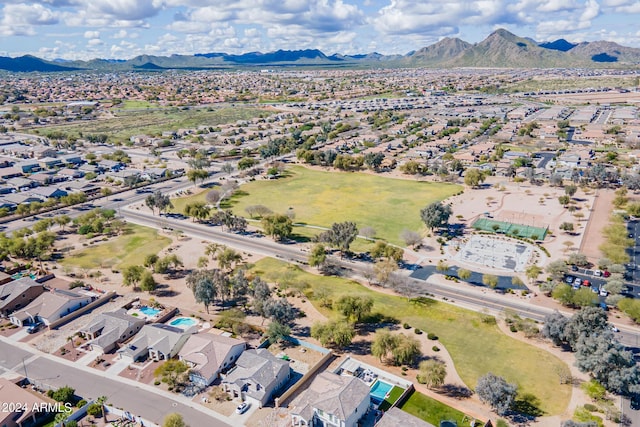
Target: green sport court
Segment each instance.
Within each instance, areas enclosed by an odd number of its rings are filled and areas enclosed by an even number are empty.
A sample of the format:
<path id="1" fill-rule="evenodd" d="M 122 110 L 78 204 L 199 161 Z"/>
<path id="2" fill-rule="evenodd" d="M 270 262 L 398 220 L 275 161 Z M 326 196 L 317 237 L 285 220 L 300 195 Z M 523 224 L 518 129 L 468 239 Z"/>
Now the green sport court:
<path id="1" fill-rule="evenodd" d="M 472 227 L 477 230 L 491 232 L 536 240 L 544 240 L 548 231 L 548 226 L 544 228 L 496 220 L 488 218 L 479 218 L 473 223 Z M 534 239 L 533 236 L 537 237 Z"/>

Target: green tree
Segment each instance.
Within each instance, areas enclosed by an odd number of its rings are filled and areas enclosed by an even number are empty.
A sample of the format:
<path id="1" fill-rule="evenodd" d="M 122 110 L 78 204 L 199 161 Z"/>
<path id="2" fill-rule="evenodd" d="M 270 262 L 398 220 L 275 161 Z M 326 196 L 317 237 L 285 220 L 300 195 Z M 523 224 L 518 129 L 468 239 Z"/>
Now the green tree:
<path id="1" fill-rule="evenodd" d="M 282 240 L 290 237 L 292 233 L 293 229 L 293 225 L 292 221 L 288 216 L 281 214 L 274 214 L 263 217 L 261 222 L 264 230 L 266 234 L 271 236 L 278 240 Z"/>
<path id="2" fill-rule="evenodd" d="M 525 273 L 525 274 L 530 281 L 531 282 L 535 281 L 540 274 L 542 273 L 542 269 L 537 265 L 533 264 L 526 268 Z"/>
<path id="3" fill-rule="evenodd" d="M 479 169 L 475 168 L 468 168 L 465 172 L 464 180 L 465 184 L 473 188 L 478 187 L 480 183 L 484 182 L 485 176 Z"/>
<path id="4" fill-rule="evenodd" d="M 316 244 L 312 249 L 309 255 L 309 260 L 308 258 L 309 265 L 313 267 L 320 266 L 326 261 L 326 250 L 323 244 Z"/>
<path id="5" fill-rule="evenodd" d="M 351 344 L 352 341 L 355 336 L 355 330 L 353 325 L 345 321 L 329 321 L 325 323 L 315 323 L 311 329 L 311 336 L 319 341 L 324 346 L 330 346 L 338 348 L 343 348 Z"/>
<path id="6" fill-rule="evenodd" d="M 419 363 L 419 371 L 416 378 L 419 383 L 424 384 L 429 388 L 435 388 L 443 385 L 446 377 L 446 366 L 444 362 L 433 359 L 423 361 Z"/>
<path id="7" fill-rule="evenodd" d="M 167 384 L 171 388 L 175 389 L 180 383 L 186 380 L 186 373 L 190 367 L 185 362 L 173 359 L 169 359 L 155 369 L 154 374 L 156 378 L 160 378 L 162 382 Z"/>
<path id="8" fill-rule="evenodd" d="M 193 217 L 196 220 L 201 221 L 209 217 L 211 210 L 204 202 L 193 202 L 185 206 L 184 211 L 185 215 Z"/>
<path id="9" fill-rule="evenodd" d="M 568 306 L 573 305 L 574 301 L 574 290 L 568 284 L 562 283 L 553 289 L 552 293 L 552 297 L 557 300 L 562 304 Z"/>
<path id="10" fill-rule="evenodd" d="M 488 286 L 493 289 L 497 287 L 498 283 L 498 277 L 494 275 L 488 274 L 484 274 L 482 277 L 482 282 L 487 286 Z"/>
<path id="11" fill-rule="evenodd" d="M 58 402 L 68 403 L 72 403 L 75 397 L 75 389 L 69 386 L 64 386 L 52 392 L 51 398 Z"/>
<path id="12" fill-rule="evenodd" d="M 452 209 L 450 205 L 446 205 L 440 202 L 434 202 L 429 205 L 420 211 L 420 215 L 422 220 L 428 228 L 432 230 L 446 226 L 450 217 L 452 213 Z"/>
<path id="13" fill-rule="evenodd" d="M 227 276 L 221 271 L 217 269 L 210 270 L 196 270 L 192 272 L 187 276 L 186 281 L 187 287 L 192 290 L 196 302 L 204 304 L 207 313 L 209 313 L 209 306 L 213 304 L 221 292 L 221 288 L 227 286 L 228 280 Z"/>
<path id="14" fill-rule="evenodd" d="M 557 260 L 550 263 L 546 266 L 546 271 L 553 280 L 557 281 L 561 281 L 564 277 L 568 271 L 567 264 L 562 260 Z"/>
<path id="15" fill-rule="evenodd" d="M 507 383 L 505 379 L 490 373 L 489 373 L 479 378 L 475 391 L 481 401 L 490 405 L 495 410 L 498 415 L 503 415 L 511 408 L 517 394 L 517 385 Z"/>
<path id="16" fill-rule="evenodd" d="M 358 234 L 358 229 L 355 223 L 347 221 L 348 222 L 333 223 L 330 229 L 322 233 L 318 236 L 318 240 L 329 244 L 339 249 L 343 253 L 348 251 L 351 243 L 354 241 Z"/>
<path id="17" fill-rule="evenodd" d="M 282 342 L 285 338 L 290 335 L 291 331 L 289 326 L 280 323 L 276 321 L 272 321 L 267 330 L 267 337 L 271 343 L 277 343 Z"/>
<path id="18" fill-rule="evenodd" d="M 218 266 L 223 270 L 231 270 L 244 260 L 243 259 L 242 255 L 233 249 L 226 247 L 219 250 L 217 257 Z"/>
<path id="19" fill-rule="evenodd" d="M 157 285 L 157 284 L 152 274 L 152 273 L 147 270 L 145 270 L 142 274 L 140 280 L 140 290 L 148 292 L 152 292 L 156 289 Z"/>
<path id="20" fill-rule="evenodd" d="M 123 280 L 123 284 L 126 286 L 133 286 L 135 289 L 140 281 L 145 270 L 142 266 L 137 265 L 133 265 L 124 268 L 122 272 Z"/>
<path id="21" fill-rule="evenodd" d="M 189 427 L 185 422 L 181 414 L 177 413 L 170 413 L 164 418 L 163 422 L 162 427 Z"/>
<path id="22" fill-rule="evenodd" d="M 198 181 L 204 181 L 209 176 L 209 172 L 203 169 L 192 169 L 188 170 L 186 175 L 188 180 L 194 183 L 194 187 L 196 185 Z"/>
<path id="23" fill-rule="evenodd" d="M 472 273 L 471 271 L 466 269 L 461 268 L 457 270 L 457 274 L 460 279 L 466 281 L 471 277 Z"/>
<path id="24" fill-rule="evenodd" d="M 364 318 L 371 314 L 373 306 L 373 301 L 372 297 L 344 295 L 335 303 L 335 307 L 348 321 L 358 323 Z"/>

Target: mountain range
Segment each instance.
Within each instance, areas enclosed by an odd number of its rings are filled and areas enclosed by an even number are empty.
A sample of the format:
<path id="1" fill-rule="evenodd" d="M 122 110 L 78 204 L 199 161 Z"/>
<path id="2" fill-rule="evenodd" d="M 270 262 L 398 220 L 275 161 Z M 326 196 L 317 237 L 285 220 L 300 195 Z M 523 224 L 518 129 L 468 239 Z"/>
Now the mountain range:
<path id="1" fill-rule="evenodd" d="M 44 60 L 30 55 L 14 58 L 0 57 L 0 70 L 16 72 L 103 71 L 140 71 L 185 70 L 219 70 L 241 68 L 299 67 L 342 68 L 360 68 L 423 67 L 442 68 L 465 67 L 522 68 L 572 68 L 576 67 L 593 68 L 613 67 L 624 68 L 637 67 L 640 62 L 640 49 L 622 46 L 614 42 L 602 41 L 574 43 L 561 39 L 552 42 L 538 43 L 528 38 L 523 38 L 500 28 L 480 42 L 472 44 L 457 38 L 445 38 L 434 44 L 403 55 L 384 55 L 377 53 L 350 55 L 335 54 L 328 56 L 318 49 L 294 50 L 281 50 L 266 53 L 252 52 L 241 54 L 230 54 L 217 52 L 188 55 L 155 56 L 143 55 L 127 60 L 92 59 L 88 61 Z"/>

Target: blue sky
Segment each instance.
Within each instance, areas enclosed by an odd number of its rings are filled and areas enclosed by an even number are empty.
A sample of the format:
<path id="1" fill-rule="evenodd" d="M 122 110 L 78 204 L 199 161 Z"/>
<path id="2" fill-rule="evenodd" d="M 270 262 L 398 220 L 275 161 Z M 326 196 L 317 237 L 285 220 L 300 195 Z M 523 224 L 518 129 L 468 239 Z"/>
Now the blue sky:
<path id="1" fill-rule="evenodd" d="M 639 0 L 400 0 L 40 0 L 36 1 L 0 0 L 0 56 L 31 54 L 50 59 L 130 58 L 142 54 L 162 55 L 213 52 L 241 53 L 253 51 L 316 48 L 328 54 L 338 53 L 349 54 L 375 52 L 387 54 L 402 54 L 431 44 L 444 37 L 458 37 L 470 42 L 479 42 L 496 28 L 505 28 L 521 36 L 544 42 L 562 37 L 572 41 L 610 40 L 629 46 L 640 47 L 640 28 L 637 24 L 640 13 Z"/>

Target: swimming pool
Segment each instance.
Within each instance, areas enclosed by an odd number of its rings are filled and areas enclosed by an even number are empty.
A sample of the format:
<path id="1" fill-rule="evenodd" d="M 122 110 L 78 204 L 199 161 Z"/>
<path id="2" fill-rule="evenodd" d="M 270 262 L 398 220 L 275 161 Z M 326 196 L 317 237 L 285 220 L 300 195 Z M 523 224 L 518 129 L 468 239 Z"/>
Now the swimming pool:
<path id="1" fill-rule="evenodd" d="M 372 386 L 370 391 L 370 395 L 373 399 L 379 401 L 377 402 L 382 402 L 386 398 L 387 394 L 393 387 L 392 385 L 381 380 L 377 380 Z"/>
<path id="2" fill-rule="evenodd" d="M 178 317 L 170 322 L 169 325 L 171 326 L 178 327 L 184 329 L 186 329 L 190 327 L 198 324 L 198 321 L 195 319 L 187 317 Z"/>
<path id="3" fill-rule="evenodd" d="M 139 311 L 143 313 L 146 316 L 153 317 L 157 315 L 161 310 L 153 308 L 146 306 L 141 306 L 139 309 Z"/>

